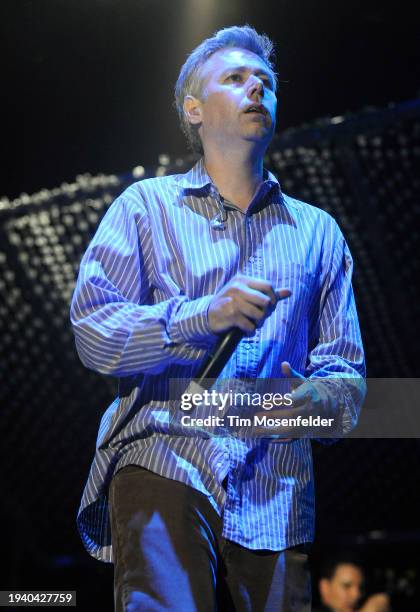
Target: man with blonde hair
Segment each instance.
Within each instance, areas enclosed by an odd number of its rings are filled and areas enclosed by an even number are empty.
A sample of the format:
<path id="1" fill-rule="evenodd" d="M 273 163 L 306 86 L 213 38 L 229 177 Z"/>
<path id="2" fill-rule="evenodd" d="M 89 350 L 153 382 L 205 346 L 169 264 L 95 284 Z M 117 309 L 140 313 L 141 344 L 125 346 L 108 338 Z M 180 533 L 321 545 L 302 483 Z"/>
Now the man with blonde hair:
<path id="1" fill-rule="evenodd" d="M 310 611 L 311 602 L 307 547 L 313 539 L 314 519 L 313 473 L 310 440 L 255 437 L 174 435 L 164 418 L 171 405 L 169 379 L 193 379 L 209 350 L 233 327 L 244 335 L 220 376 L 233 381 L 247 378 L 246 391 L 252 391 L 256 380 L 294 376 L 301 382 L 300 402 L 315 402 L 315 381 L 328 378 L 342 401 L 343 429 L 348 430 L 355 424 L 362 399 L 347 391 L 349 377 L 364 379 L 364 357 L 351 285 L 352 259 L 336 222 L 327 213 L 283 194 L 275 176 L 263 168 L 263 157 L 275 131 L 277 80 L 272 59 L 272 42 L 249 26 L 221 29 L 192 52 L 181 70 L 175 89 L 177 111 L 191 147 L 203 156 L 188 173 L 143 180 L 130 186 L 110 207 L 83 258 L 71 310 L 78 352 L 85 366 L 119 379 L 119 394 L 102 418 L 94 460 L 77 519 L 85 546 L 92 556 L 115 564 L 115 601 L 117 610 L 282 610 Z M 329 403 L 328 410 L 337 408 L 334 399 L 316 396 L 317 404 Z"/>

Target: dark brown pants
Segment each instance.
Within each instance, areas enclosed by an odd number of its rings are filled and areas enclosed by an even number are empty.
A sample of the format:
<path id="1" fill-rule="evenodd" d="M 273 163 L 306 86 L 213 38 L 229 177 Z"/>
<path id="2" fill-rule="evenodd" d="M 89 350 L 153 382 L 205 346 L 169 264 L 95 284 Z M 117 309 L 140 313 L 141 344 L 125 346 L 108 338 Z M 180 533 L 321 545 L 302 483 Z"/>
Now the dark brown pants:
<path id="1" fill-rule="evenodd" d="M 114 587 L 116 612 L 149 612 L 167 610 L 179 612 L 247 611 L 309 612 L 311 608 L 310 577 L 305 545 L 279 552 L 250 550 L 221 537 L 222 522 L 205 495 L 184 484 L 162 477 L 138 466 L 129 466 L 119 471 L 112 480 L 109 496 L 114 557 Z"/>

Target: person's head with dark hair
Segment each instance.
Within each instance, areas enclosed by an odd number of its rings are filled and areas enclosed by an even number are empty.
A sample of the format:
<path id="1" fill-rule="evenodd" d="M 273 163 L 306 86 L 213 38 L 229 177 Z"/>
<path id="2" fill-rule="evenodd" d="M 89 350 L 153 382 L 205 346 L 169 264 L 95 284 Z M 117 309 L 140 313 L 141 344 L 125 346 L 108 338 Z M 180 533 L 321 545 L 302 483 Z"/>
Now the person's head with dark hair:
<path id="1" fill-rule="evenodd" d="M 318 585 L 322 604 L 335 612 L 352 612 L 356 610 L 363 593 L 364 583 L 364 570 L 361 562 L 359 558 L 352 554 L 339 554 L 327 558 L 321 567 L 320 574 L 320 579 Z"/>
<path id="2" fill-rule="evenodd" d="M 245 80 L 248 76 L 245 68 L 250 67 L 268 91 L 266 97 L 264 123 L 270 128 L 269 141 L 275 128 L 275 110 L 277 78 L 274 68 L 273 43 L 265 34 L 258 34 L 254 28 L 247 26 L 233 26 L 219 30 L 211 37 L 205 40 L 193 50 L 182 67 L 175 88 L 175 105 L 179 116 L 182 129 L 192 150 L 203 154 L 203 119 L 209 129 L 212 118 L 203 108 L 210 95 L 215 92 L 214 84 L 229 87 L 233 93 Z M 229 75 L 229 70 L 242 68 L 234 74 Z M 226 128 L 230 117 L 226 116 Z M 214 75 L 214 83 L 209 82 Z M 254 123 L 260 120 L 255 118 Z"/>

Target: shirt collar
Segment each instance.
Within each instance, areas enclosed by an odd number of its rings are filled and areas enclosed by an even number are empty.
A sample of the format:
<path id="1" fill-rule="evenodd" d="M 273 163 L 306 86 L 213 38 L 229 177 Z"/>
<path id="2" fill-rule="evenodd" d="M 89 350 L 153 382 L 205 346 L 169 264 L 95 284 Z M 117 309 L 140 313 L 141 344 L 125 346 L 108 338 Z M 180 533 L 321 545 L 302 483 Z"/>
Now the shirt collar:
<path id="1" fill-rule="evenodd" d="M 180 187 L 190 190 L 201 190 L 209 185 L 209 190 L 213 189 L 217 194 L 217 189 L 213 183 L 204 166 L 204 159 L 202 156 L 193 167 L 187 173 L 177 176 L 176 181 Z M 275 187 L 275 189 L 281 193 L 280 185 L 276 177 L 264 167 L 263 172 L 263 181 L 266 185 L 267 190 Z"/>

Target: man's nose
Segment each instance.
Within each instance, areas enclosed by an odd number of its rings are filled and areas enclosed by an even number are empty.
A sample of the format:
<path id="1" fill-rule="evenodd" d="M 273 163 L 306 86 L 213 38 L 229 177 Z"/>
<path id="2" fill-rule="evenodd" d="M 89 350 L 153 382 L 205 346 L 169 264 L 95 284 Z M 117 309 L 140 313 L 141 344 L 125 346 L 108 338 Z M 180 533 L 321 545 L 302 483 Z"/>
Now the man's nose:
<path id="1" fill-rule="evenodd" d="M 256 95 L 258 95 L 262 97 L 264 96 L 264 84 L 262 80 L 258 77 L 255 75 L 250 75 L 249 79 L 248 80 L 248 97 L 251 98 Z"/>
<path id="2" fill-rule="evenodd" d="M 356 586 L 351 589 L 351 593 L 352 599 L 356 604 L 358 601 L 361 597 L 361 591 L 359 587 Z"/>

